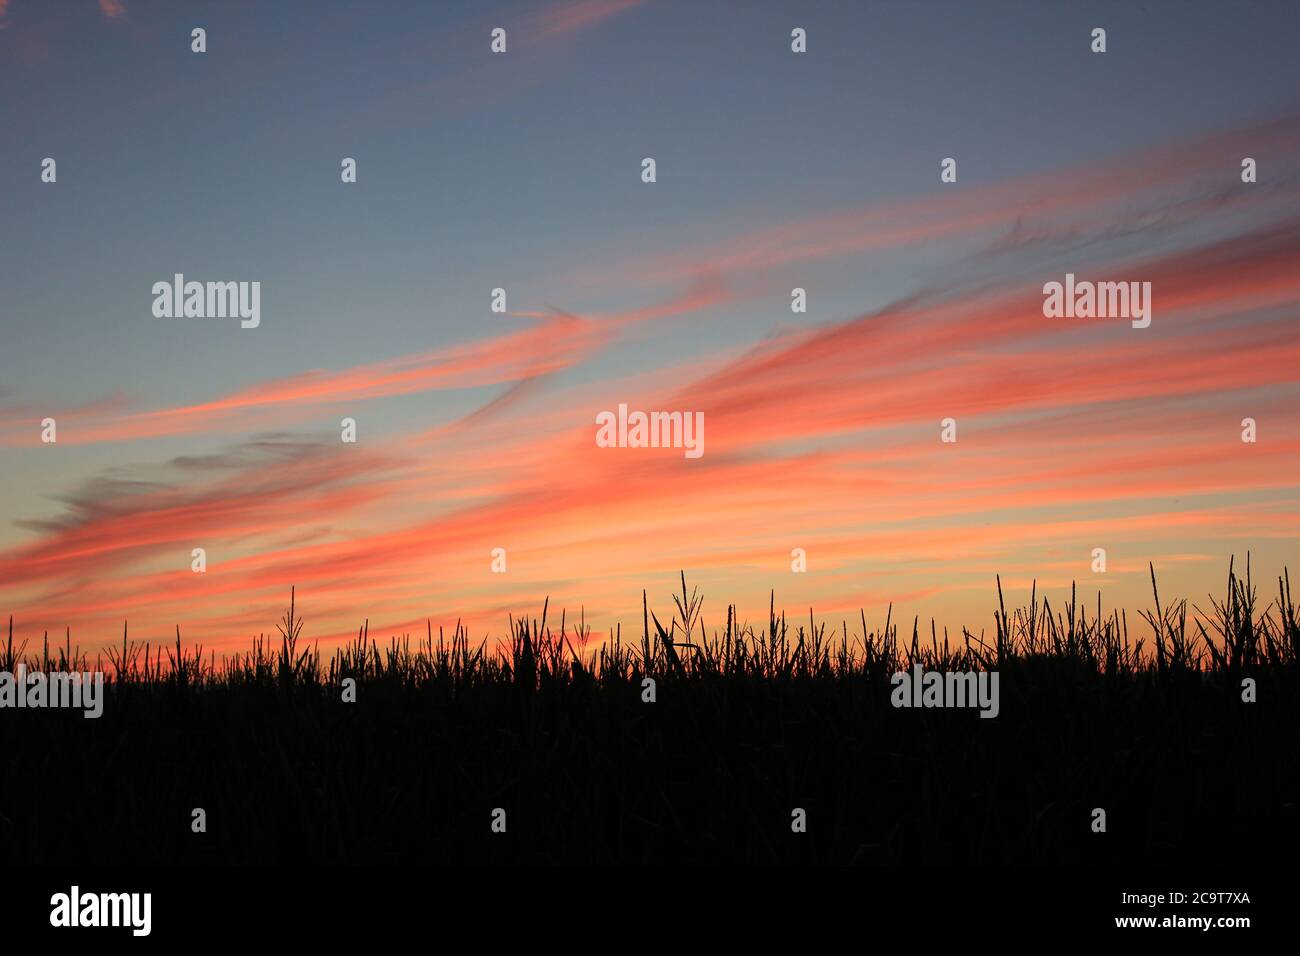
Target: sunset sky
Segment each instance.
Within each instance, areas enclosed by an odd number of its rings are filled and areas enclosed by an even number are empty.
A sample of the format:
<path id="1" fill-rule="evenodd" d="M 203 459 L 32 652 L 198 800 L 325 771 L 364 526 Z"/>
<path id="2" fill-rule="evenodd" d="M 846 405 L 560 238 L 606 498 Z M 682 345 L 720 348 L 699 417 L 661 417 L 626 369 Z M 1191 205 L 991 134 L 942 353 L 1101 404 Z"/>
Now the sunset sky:
<path id="1" fill-rule="evenodd" d="M 1232 554 L 1251 565 L 1266 594 L 1300 539 L 1300 19 L 1294 3 L 718 3 L 707 0 L 561 0 L 551 3 L 317 3 L 311 19 L 281 3 L 0 0 L 0 611 L 21 639 L 70 633 L 85 648 L 120 640 L 124 618 L 138 640 L 184 639 L 231 652 L 274 625 L 295 585 L 307 637 L 328 645 L 368 620 L 376 638 L 467 622 L 474 637 L 504 636 L 507 614 L 581 613 L 599 636 L 616 623 L 639 635 L 641 590 L 664 608 L 682 570 L 705 594 L 705 624 L 722 626 L 729 601 L 751 622 L 765 621 L 769 590 L 793 617 L 899 619 L 991 630 L 997 573 L 1011 603 L 1027 599 L 1031 580 L 1059 606 L 1076 579 L 1087 604 L 1147 608 L 1152 560 L 1165 598 L 1219 592 Z M 151 286 L 173 278 L 261 282 L 261 327 L 230 319 L 154 318 Z M 705 450 L 597 448 L 595 417 L 617 407 L 705 413 Z M 1043 317 L 1043 285 L 1066 277 L 1152 283 L 1152 320 Z M 508 53 L 490 53 L 490 30 L 507 29 Z M 509 314 L 489 311 L 493 288 L 507 290 Z M 190 52 L 191 28 L 207 29 L 207 53 Z M 808 53 L 790 52 L 792 28 L 807 29 Z M 791 312 L 791 288 L 807 289 L 807 314 Z M 358 182 L 340 182 L 342 158 L 357 159 Z M 944 157 L 957 159 L 958 182 L 939 182 Z M 1107 29 L 1107 53 L 1090 52 L 1092 28 Z M 791 549 L 806 549 L 808 573 L 791 573 Z M 356 418 L 358 442 L 340 441 L 342 418 Z M 940 442 L 940 421 L 956 419 L 958 442 Z M 40 182 L 43 158 L 57 160 L 57 183 Z M 657 160 L 657 183 L 641 182 L 642 158 Z M 1257 161 L 1258 182 L 1241 182 L 1242 158 Z M 44 418 L 57 420 L 57 444 L 41 443 Z M 1096 547 L 1108 551 L 1107 574 L 1090 571 Z M 506 549 L 507 573 L 491 572 L 492 549 Z M 1240 440 L 1245 417 L 1257 420 L 1258 442 Z M 207 573 L 190 571 L 196 547 L 207 550 Z"/>

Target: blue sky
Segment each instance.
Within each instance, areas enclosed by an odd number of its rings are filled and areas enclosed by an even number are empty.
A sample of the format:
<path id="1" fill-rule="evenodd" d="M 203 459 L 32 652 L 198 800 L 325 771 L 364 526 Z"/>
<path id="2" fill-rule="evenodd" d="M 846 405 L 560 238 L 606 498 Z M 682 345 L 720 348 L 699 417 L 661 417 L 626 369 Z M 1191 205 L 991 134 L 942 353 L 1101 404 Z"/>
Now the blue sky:
<path id="1" fill-rule="evenodd" d="M 991 188 L 1289 115 L 1296 110 L 1295 54 L 1300 28 L 1295 3 L 746 3 L 592 0 L 558 3 L 189 3 L 8 0 L 0 21 L 0 407 L 14 420 L 118 397 L 131 410 L 188 406 L 314 369 L 342 370 L 519 331 L 552 309 L 589 317 L 648 308 L 684 291 L 653 268 L 697 250 L 798 221 L 944 196 L 938 160 L 958 157 L 961 190 Z M 1034 252 L 989 262 L 973 247 L 942 240 L 774 265 L 753 280 L 775 293 L 724 297 L 685 323 L 638 327 L 548 382 L 549 390 L 576 389 L 733 354 L 799 327 L 812 331 L 868 313 L 921 289 L 1003 280 L 1032 266 Z M 69 440 L 56 467 L 40 448 L 2 447 L 8 482 L 0 546 L 20 549 L 40 539 L 27 521 L 66 518 L 64 498 L 100 476 L 153 482 L 154 467 L 252 436 L 252 431 L 77 445 Z M 260 280 L 264 321 L 255 333 L 221 321 L 165 322 L 151 316 L 151 285 L 180 271 L 197 280 Z M 502 393 L 509 383 L 395 395 L 367 407 L 366 435 L 390 439 L 458 420 Z M 1144 231 L 1098 251 L 1139 258 L 1222 235 L 1218 222 L 1184 224 L 1181 232 Z M 335 427 L 334 411 L 317 420 L 264 423 L 315 435 Z M 1266 172 L 1293 160 L 1265 142 L 1254 150 Z M 792 315 L 786 290 L 797 284 L 810 288 L 809 313 Z M 514 316 L 489 313 L 489 291 L 507 288 Z M 489 30 L 507 28 L 509 53 L 489 53 Z M 790 28 L 807 29 L 809 53 L 790 54 Z M 342 157 L 358 159 L 358 184 L 339 183 Z M 40 183 L 40 160 L 57 158 L 58 184 Z M 190 53 L 191 27 L 207 29 L 208 53 Z M 655 156 L 659 182 L 640 183 L 640 160 Z M 1226 170 L 1251 143 L 1220 143 Z M 1089 52 L 1092 27 L 1107 29 L 1107 53 Z"/>

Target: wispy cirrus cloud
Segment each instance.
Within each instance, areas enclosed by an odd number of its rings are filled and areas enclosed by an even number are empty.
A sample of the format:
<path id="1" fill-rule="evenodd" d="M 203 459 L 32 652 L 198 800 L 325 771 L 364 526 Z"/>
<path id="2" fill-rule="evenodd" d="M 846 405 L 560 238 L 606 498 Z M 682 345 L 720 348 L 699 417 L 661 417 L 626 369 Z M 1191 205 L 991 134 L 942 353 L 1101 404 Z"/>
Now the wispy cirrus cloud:
<path id="1" fill-rule="evenodd" d="M 1114 155 L 1108 159 L 982 185 L 964 185 L 957 191 L 940 190 L 869 206 L 814 215 L 683 247 L 669 242 L 672 251 L 647 260 L 643 253 L 630 262 L 603 264 L 600 270 L 584 270 L 578 278 L 595 286 L 604 282 L 642 287 L 686 282 L 694 275 L 722 276 L 739 285 L 780 269 L 913 248 L 928 243 L 971 241 L 975 246 L 955 247 L 965 254 L 1022 251 L 1029 245 L 1075 247 L 1136 235 L 1154 235 L 1201 222 L 1207 217 L 1236 215 L 1286 219 L 1293 216 L 1300 191 L 1300 113 Z M 1239 160 L 1244 151 L 1270 156 L 1273 167 L 1267 182 L 1241 188 Z"/>
<path id="2" fill-rule="evenodd" d="M 98 0 L 98 7 L 102 15 L 108 19 L 121 19 L 126 17 L 127 11 L 124 3 L 120 0 Z M 0 31 L 7 28 L 6 17 L 11 0 L 0 0 Z"/>
<path id="3" fill-rule="evenodd" d="M 327 630 L 359 597 L 389 608 L 392 627 L 415 620 L 421 606 L 455 604 L 468 620 L 486 623 L 510 593 L 522 597 L 537 588 L 615 613 L 628 581 L 654 572 L 674 554 L 696 572 L 722 580 L 738 565 L 778 572 L 791 543 L 811 548 L 825 569 L 873 568 L 873 552 L 907 568 L 889 589 L 895 598 L 930 599 L 964 588 L 1011 557 L 1054 559 L 1070 542 L 1185 546 L 1184 538 L 1228 540 L 1255 528 L 1261 538 L 1296 530 L 1283 496 L 1300 462 L 1300 430 L 1286 427 L 1288 400 L 1269 389 L 1300 389 L 1295 371 L 1300 352 L 1285 320 L 1235 324 L 1243 313 L 1300 308 L 1294 232 L 1266 229 L 1131 265 L 1159 289 L 1158 335 L 1137 351 L 1130 328 L 1062 348 L 1081 331 L 1044 320 L 1037 291 L 1003 287 L 976 298 L 909 302 L 843 322 L 781 336 L 669 392 L 656 392 L 653 382 L 597 381 L 557 396 L 548 414 L 569 426 L 538 432 L 525 419 L 425 446 L 395 438 L 354 461 L 323 445 L 178 463 L 191 476 L 184 486 L 98 481 L 67 500 L 63 519 L 27 525 L 41 540 L 0 557 L 0 578 L 37 587 L 51 613 L 100 622 L 142 603 L 192 619 L 196 608 L 209 608 L 214 628 L 242 621 L 221 610 L 236 596 L 268 609 L 291 584 L 312 597 Z M 652 407 L 702 409 L 708 426 L 708 454 L 690 465 L 671 449 L 637 455 L 593 446 L 591 410 L 621 397 Z M 1237 442 L 1238 408 L 1215 419 L 1186 413 L 1190 403 L 1224 404 L 1234 394 L 1274 432 L 1258 452 Z M 824 583 L 830 608 L 878 598 L 885 590 L 852 584 L 852 574 Z M 198 581 L 182 559 L 196 541 L 229 555 Z M 509 547 L 512 575 L 477 593 L 490 548 Z M 957 409 L 963 439 L 948 451 L 937 444 L 938 420 Z M 922 585 L 958 556 L 966 571 L 940 585 Z M 1216 495 L 1261 495 L 1257 507 L 1223 505 Z M 341 527 L 300 538 L 324 513 Z M 111 588 L 96 571 L 106 566 L 124 571 Z M 163 573 L 149 564 L 164 552 L 177 567 Z M 1238 446 L 1251 457 L 1224 454 Z"/>
<path id="4" fill-rule="evenodd" d="M 31 539 L 0 554 L 0 592 L 27 622 L 105 629 L 128 612 L 150 624 L 178 620 L 219 648 L 242 638 L 293 585 L 311 604 L 316 635 L 343 636 L 364 610 L 378 628 L 400 629 L 451 609 L 478 628 L 545 595 L 598 621 L 617 620 L 630 594 L 672 565 L 683 566 L 707 588 L 760 604 L 773 579 L 825 610 L 897 598 L 937 605 L 965 599 L 1002 568 L 1047 568 L 1064 581 L 1097 544 L 1112 548 L 1118 571 L 1105 586 L 1135 595 L 1147 559 L 1192 562 L 1248 541 L 1284 544 L 1300 533 L 1300 427 L 1291 411 L 1300 392 L 1300 348 L 1292 331 L 1300 308 L 1300 215 L 1284 186 L 1197 192 L 1205 176 L 1236 176 L 1231 139 L 1205 136 L 1199 149 L 1156 147 L 1071 176 L 1046 199 L 1015 183 L 795 223 L 668 255 L 653 282 L 702 282 L 645 307 L 603 316 L 537 310 L 535 326 L 472 343 L 328 372 L 305 372 L 233 391 L 213 401 L 124 416 L 116 405 L 97 409 L 100 441 L 209 432 L 352 401 L 375 401 L 425 390 L 501 385 L 505 392 L 453 426 L 409 430 L 359 448 L 306 439 L 170 461 L 161 478 L 145 468 L 101 476 L 56 501 L 63 513 L 21 525 Z M 716 307 L 749 303 L 782 265 L 914 242 L 921 235 L 975 238 L 952 256 L 987 256 L 987 274 L 930 285 L 883 308 L 745 343 L 684 365 L 648 362 L 631 374 L 601 368 L 594 360 L 631 329 L 650 329 L 688 343 L 695 326 L 661 319 L 708 320 Z M 1040 284 L 1065 269 L 1152 283 L 1155 315 L 1150 329 L 1134 331 L 1125 321 L 1045 319 Z M 687 463 L 678 450 L 602 450 L 593 443 L 593 415 L 624 400 L 636 407 L 703 411 L 707 428 L 706 457 Z M 1169 218 L 1133 211 L 1129 169 L 1169 194 L 1151 207 L 1196 211 L 1194 231 L 1171 238 Z M 1254 142 L 1281 150 L 1297 133 L 1293 120 L 1255 127 Z M 1043 261 L 1002 263 L 994 244 L 1009 236 L 1018 251 L 1043 250 Z M 222 557 L 202 576 L 188 572 L 188 548 L 203 545 Z M 805 546 L 822 576 L 790 576 L 788 554 Z M 498 545 L 510 553 L 510 574 L 490 578 L 487 556 Z M 586 376 L 529 394 L 529 386 L 583 365 Z M 1129 208 L 1122 237 L 1094 202 Z M 1241 443 L 1240 421 L 1255 417 L 1268 441 Z M 1134 252 L 1116 239 L 1160 236 L 1159 248 Z M 939 421 L 956 417 L 960 441 L 940 445 Z"/>
<path id="5" fill-rule="evenodd" d="M 629 328 L 640 324 L 696 312 L 725 299 L 729 292 L 720 283 L 704 281 L 667 300 L 627 312 L 585 317 L 555 309 L 514 314 L 539 320 L 529 327 L 457 346 L 393 358 L 334 371 L 313 369 L 244 388 L 207 402 L 143 412 L 129 412 L 125 395 L 59 411 L 61 440 L 79 444 L 120 441 L 267 427 L 267 415 L 281 415 L 278 425 L 291 424 L 325 407 L 417 393 L 505 385 L 515 389 L 590 360 Z M 10 405 L 0 426 L 0 445 L 33 445 L 40 440 L 34 424 L 54 409 Z"/>
<path id="6" fill-rule="evenodd" d="M 592 28 L 617 15 L 643 5 L 648 0 L 564 0 L 548 6 L 539 12 L 525 27 L 526 35 L 538 41 L 546 41 L 561 38 Z"/>
<path id="7" fill-rule="evenodd" d="M 530 92 L 553 80 L 567 66 L 566 45 L 616 20 L 621 15 L 650 4 L 650 0 L 560 0 L 517 18 L 478 19 L 471 25 L 456 29 L 454 46 L 438 45 L 443 66 L 422 82 L 386 90 L 382 98 L 348 120 L 349 125 L 369 130 L 410 123 L 415 107 L 420 113 L 449 114 L 484 108 Z M 507 31 L 507 54 L 501 55 L 489 53 L 490 33 L 498 27 Z"/>

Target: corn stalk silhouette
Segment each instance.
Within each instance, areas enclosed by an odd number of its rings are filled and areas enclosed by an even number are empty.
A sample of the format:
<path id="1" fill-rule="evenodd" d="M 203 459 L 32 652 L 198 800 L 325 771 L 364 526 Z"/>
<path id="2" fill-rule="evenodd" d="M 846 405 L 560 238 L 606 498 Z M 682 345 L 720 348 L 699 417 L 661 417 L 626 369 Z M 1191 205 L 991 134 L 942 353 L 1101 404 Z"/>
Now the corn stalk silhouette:
<path id="1" fill-rule="evenodd" d="M 688 594 L 683 570 L 681 574 L 682 591 L 680 596 L 674 593 L 673 598 L 677 613 L 670 622 L 670 627 L 666 629 L 653 612 L 648 612 L 655 625 L 656 649 L 661 646 L 671 671 L 680 673 L 686 666 L 678 653 L 678 648 L 699 651 L 699 646 L 690 641 L 695 624 L 699 623 L 703 634 L 703 623 L 700 617 L 703 601 L 696 588 Z M 651 651 L 647 633 L 646 641 L 646 661 L 657 659 L 657 653 Z M 674 640 L 680 623 L 684 640 Z M 643 589 L 643 614 L 648 610 L 646 593 Z"/>
<path id="2" fill-rule="evenodd" d="M 428 623 L 423 641 L 395 635 L 384 649 L 370 636 L 368 618 L 354 640 L 335 649 L 324 663 L 317 645 L 305 648 L 295 589 L 278 628 L 278 647 L 263 634 L 253 637 L 251 649 L 228 656 L 184 647 L 179 627 L 171 644 L 131 641 L 125 621 L 120 642 L 90 659 L 65 636 L 65 647 L 51 648 L 48 634 L 30 655 L 27 640 L 17 641 L 11 616 L 7 641 L 0 642 L 0 668 L 13 673 L 21 663 L 30 671 L 104 671 L 117 689 L 166 685 L 196 689 L 215 684 L 334 689 L 344 677 L 412 685 L 434 682 L 457 686 L 509 680 L 523 696 L 546 684 L 633 679 L 672 674 L 694 677 L 745 675 L 766 678 L 859 675 L 884 679 L 917 663 L 939 670 L 990 669 L 1030 658 L 1059 658 L 1083 670 L 1119 679 L 1143 673 L 1215 672 L 1234 676 L 1247 669 L 1293 667 L 1300 658 L 1300 613 L 1292 599 L 1288 570 L 1279 575 L 1277 597 L 1265 608 L 1259 604 L 1248 555 L 1244 578 L 1230 561 L 1224 597 L 1209 596 L 1209 614 L 1184 599 L 1168 604 L 1158 591 L 1153 564 L 1149 567 L 1155 608 L 1138 613 L 1151 629 L 1151 639 L 1130 639 L 1124 610 L 1103 611 L 1099 593 L 1094 611 L 1083 607 L 1075 587 L 1060 612 L 1032 585 L 1027 606 L 1009 609 L 998 577 L 993 636 L 963 628 L 956 643 L 932 621 L 928 646 L 915 618 L 909 640 L 900 640 L 891 605 L 885 611 L 883 628 L 869 626 L 865 609 L 860 611 L 861 633 L 851 633 L 847 620 L 831 631 L 810 612 L 805 623 L 796 625 L 775 609 L 775 592 L 771 593 L 766 625 L 758 628 L 740 620 L 735 604 L 728 604 L 724 629 L 710 634 L 703 616 L 703 597 L 679 571 L 680 592 L 672 595 L 674 611 L 666 625 L 650 607 L 643 589 L 643 631 L 639 646 L 623 642 L 620 625 L 589 649 L 590 629 L 582 617 L 575 628 L 562 611 L 558 631 L 551 626 L 548 598 L 539 618 L 509 618 L 510 638 L 492 646 L 488 637 L 473 643 L 460 620 L 449 640 Z"/>

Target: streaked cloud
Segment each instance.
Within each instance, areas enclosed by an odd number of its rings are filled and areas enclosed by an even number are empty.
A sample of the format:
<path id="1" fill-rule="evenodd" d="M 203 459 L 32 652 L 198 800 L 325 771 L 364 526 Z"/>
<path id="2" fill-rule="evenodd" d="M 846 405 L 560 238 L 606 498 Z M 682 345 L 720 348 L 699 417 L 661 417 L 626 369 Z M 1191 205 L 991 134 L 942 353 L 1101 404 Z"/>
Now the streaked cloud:
<path id="1" fill-rule="evenodd" d="M 567 0 L 553 4 L 542 10 L 526 28 L 526 35 L 533 39 L 543 41 L 560 38 L 589 29 L 615 16 L 644 4 L 647 0 Z"/>
<path id="2" fill-rule="evenodd" d="M 1067 118 L 1087 97 L 1036 104 L 1044 142 L 1015 154 L 1021 137 L 991 98 L 971 126 L 944 114 L 962 148 L 1028 171 L 998 179 L 964 172 L 959 185 L 906 174 L 909 192 L 865 181 L 878 170 L 855 161 L 891 130 L 879 124 L 881 93 L 844 58 L 787 62 L 785 14 L 771 14 L 760 37 L 738 33 L 681 38 L 672 6 L 617 0 L 393 13 L 404 29 L 339 5 L 303 45 L 259 6 L 221 9 L 221 50 L 197 59 L 154 7 L 107 2 L 8 15 L 8 68 L 46 92 L 27 101 L 17 142 L 45 142 L 61 158 L 58 190 L 20 192 L 14 288 L 4 307 L 21 335 L 0 383 L 0 446 L 8 488 L 0 561 L 0 612 L 13 611 L 20 636 L 69 627 L 86 644 L 118 639 L 124 618 L 142 639 L 182 633 L 221 652 L 269 626 L 293 585 L 313 638 L 341 639 L 369 617 L 375 636 L 463 621 L 479 636 L 499 633 L 506 613 L 567 606 L 599 629 L 639 620 L 639 590 L 673 587 L 678 567 L 705 590 L 710 625 L 725 599 L 760 620 L 773 587 L 789 607 L 905 614 L 978 627 L 997 572 L 1010 588 L 1080 584 L 1122 607 L 1141 606 L 1148 559 L 1175 570 L 1182 593 L 1216 579 L 1223 556 L 1252 547 L 1270 567 L 1287 559 L 1300 531 L 1300 350 L 1293 333 L 1300 305 L 1300 117 L 1222 125 L 1221 105 L 1179 123 L 1107 116 L 1095 149 Z M 290 321 L 229 340 L 134 322 L 139 261 L 175 251 L 267 265 Z M 1154 324 L 1043 318 L 1041 287 L 1067 273 L 1152 283 Z M 593 416 L 618 404 L 704 413 L 707 453 L 597 448 Z M 64 89 L 59 71 L 111 34 L 169 57 L 118 63 L 103 99 Z M 66 297 L 63 235 L 104 256 L 95 297 Z M 81 126 L 57 124 L 68 105 L 112 130 L 121 147 L 99 155 Z M 844 166 L 821 161 L 804 124 L 836 118 Z M 511 286 L 510 315 L 450 314 L 499 282 Z M 127 147 L 147 130 L 166 147 L 146 176 Z M 654 52 L 674 38 L 689 84 L 662 77 Z M 635 163 L 677 148 L 662 182 L 642 188 Z M 365 173 L 355 188 L 337 183 L 338 156 L 362 155 Z M 1267 175 L 1248 187 L 1238 179 L 1241 156 L 1257 155 Z M 1110 551 L 1112 574 L 1090 579 L 1087 556 L 1097 546 Z M 340 415 L 362 419 L 361 443 L 339 442 Z M 793 285 L 810 287 L 811 314 L 789 312 Z M 489 53 L 489 29 L 509 29 L 509 55 Z M 619 36 L 641 57 L 619 74 L 623 51 L 601 43 Z M 907 65 L 879 48 L 870 63 L 901 75 Z M 790 574 L 791 548 L 807 548 L 810 574 Z M 58 446 L 40 444 L 39 422 L 58 419 Z M 1244 417 L 1259 421 L 1260 443 L 1238 440 Z M 944 417 L 957 419 L 958 443 L 938 442 Z M 489 571 L 494 547 L 508 550 L 508 574 Z M 971 88 L 1000 80 L 971 61 Z M 207 549 L 207 573 L 190 572 L 194 547 Z M 191 106 L 207 123 L 176 129 Z M 194 219 L 173 219 L 163 193 Z M 818 57 L 836 38 L 817 30 Z M 127 36 L 101 22 L 130 19 Z M 608 74 L 619 83 L 583 96 Z"/>

